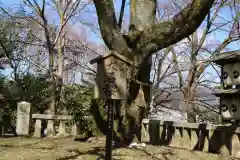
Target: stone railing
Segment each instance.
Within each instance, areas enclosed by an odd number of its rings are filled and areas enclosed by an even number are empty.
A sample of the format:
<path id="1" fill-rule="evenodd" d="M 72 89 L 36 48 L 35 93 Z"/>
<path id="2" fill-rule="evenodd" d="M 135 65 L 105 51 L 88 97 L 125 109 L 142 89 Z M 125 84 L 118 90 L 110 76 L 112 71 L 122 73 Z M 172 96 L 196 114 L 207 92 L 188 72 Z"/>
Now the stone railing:
<path id="1" fill-rule="evenodd" d="M 56 130 L 54 127 L 54 121 L 59 121 L 58 133 L 57 135 L 61 136 L 72 135 L 76 135 L 77 133 L 77 128 L 75 124 L 74 124 L 72 120 L 72 116 L 66 115 L 57 115 L 39 114 L 33 114 L 32 117 L 32 119 L 35 119 L 35 124 L 34 135 L 32 136 L 39 138 L 43 135 L 41 134 L 42 124 L 42 120 L 46 120 L 47 122 L 47 136 L 55 136 L 56 132 L 54 131 Z M 70 122 L 71 126 L 71 132 L 70 134 L 66 132 L 66 122 Z"/>
<path id="2" fill-rule="evenodd" d="M 224 125 L 215 125 L 203 123 L 192 123 L 169 121 L 153 120 L 143 119 L 142 123 L 141 138 L 142 142 L 144 142 L 156 145 L 162 145 L 181 148 L 197 150 L 214 153 L 219 153 L 228 156 L 232 156 L 236 158 L 240 158 L 240 127 L 236 126 Z"/>

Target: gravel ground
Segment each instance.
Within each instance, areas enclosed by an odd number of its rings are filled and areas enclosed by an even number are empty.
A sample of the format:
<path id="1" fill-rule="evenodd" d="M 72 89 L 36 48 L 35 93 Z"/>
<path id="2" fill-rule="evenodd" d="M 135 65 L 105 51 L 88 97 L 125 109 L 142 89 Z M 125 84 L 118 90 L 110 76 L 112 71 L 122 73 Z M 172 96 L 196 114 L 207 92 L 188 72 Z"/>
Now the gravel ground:
<path id="1" fill-rule="evenodd" d="M 105 138 L 93 138 L 87 142 L 82 142 L 74 141 L 73 138 L 46 138 L 42 139 L 26 138 L 17 137 L 13 138 L 6 138 L 0 139 L 0 160 L 90 160 L 103 159 L 104 153 L 104 146 Z M 223 157 L 219 155 L 214 154 L 210 154 L 196 151 L 192 151 L 167 147 L 159 146 L 146 145 L 146 147 L 138 148 L 122 148 L 113 150 L 113 160 L 230 160 L 233 158 L 227 157 Z"/>

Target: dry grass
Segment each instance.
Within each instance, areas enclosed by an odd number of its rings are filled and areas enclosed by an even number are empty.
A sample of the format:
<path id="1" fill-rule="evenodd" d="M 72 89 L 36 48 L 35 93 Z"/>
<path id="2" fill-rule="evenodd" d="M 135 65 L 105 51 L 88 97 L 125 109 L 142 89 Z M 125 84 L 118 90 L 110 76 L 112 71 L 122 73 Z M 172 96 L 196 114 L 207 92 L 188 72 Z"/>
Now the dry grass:
<path id="1" fill-rule="evenodd" d="M 79 142 L 75 141 L 71 138 L 46 138 L 42 139 L 26 138 L 18 138 L 12 138 L 0 139 L 0 159 L 3 160 L 90 160 L 103 159 L 104 151 L 104 138 L 95 139 L 91 143 L 87 142 Z M 222 160 L 227 160 L 232 158 L 226 157 L 222 157 L 219 155 L 209 154 L 201 152 L 184 150 L 180 149 L 158 146 L 147 145 L 145 148 L 140 149 L 122 148 L 113 150 L 113 159 L 118 160 Z"/>

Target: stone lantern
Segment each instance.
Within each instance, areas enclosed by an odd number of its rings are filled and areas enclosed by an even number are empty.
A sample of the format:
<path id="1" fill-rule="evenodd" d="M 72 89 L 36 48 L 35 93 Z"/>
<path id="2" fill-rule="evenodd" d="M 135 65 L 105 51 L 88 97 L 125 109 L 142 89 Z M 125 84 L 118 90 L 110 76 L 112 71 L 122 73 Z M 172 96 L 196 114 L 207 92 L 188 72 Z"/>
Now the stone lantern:
<path id="1" fill-rule="evenodd" d="M 216 96 L 220 97 L 220 108 L 221 118 L 223 122 L 226 121 L 239 121 L 240 119 L 240 87 L 239 89 L 240 83 L 240 51 L 230 51 L 232 52 L 227 52 L 219 54 L 217 58 L 213 62 L 221 66 L 221 83 L 222 89 L 216 92 L 215 93 Z"/>

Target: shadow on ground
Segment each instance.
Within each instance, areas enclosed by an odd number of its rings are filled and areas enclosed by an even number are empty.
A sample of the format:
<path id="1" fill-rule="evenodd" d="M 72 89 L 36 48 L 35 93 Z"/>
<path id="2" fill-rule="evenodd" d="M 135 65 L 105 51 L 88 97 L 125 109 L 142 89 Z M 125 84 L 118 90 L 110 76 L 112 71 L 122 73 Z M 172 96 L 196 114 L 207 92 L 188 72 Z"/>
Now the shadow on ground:
<path id="1" fill-rule="evenodd" d="M 104 152 L 104 148 L 100 147 L 94 147 L 94 148 L 88 151 L 84 152 L 83 152 L 78 149 L 69 149 L 68 152 L 73 152 L 76 154 L 74 155 L 58 159 L 61 160 L 65 160 L 72 159 L 85 155 L 90 155 L 97 156 L 99 160 L 102 159 L 104 159 L 104 154 L 100 152 Z"/>

